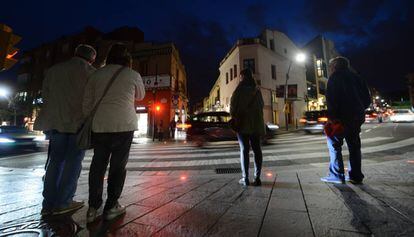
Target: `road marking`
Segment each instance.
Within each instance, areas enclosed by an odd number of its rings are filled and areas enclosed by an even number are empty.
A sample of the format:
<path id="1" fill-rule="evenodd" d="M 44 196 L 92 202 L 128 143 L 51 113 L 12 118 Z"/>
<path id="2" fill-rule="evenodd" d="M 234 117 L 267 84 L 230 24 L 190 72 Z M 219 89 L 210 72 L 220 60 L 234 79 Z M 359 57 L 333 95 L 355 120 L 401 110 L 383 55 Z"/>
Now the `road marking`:
<path id="1" fill-rule="evenodd" d="M 174 153 L 168 152 L 157 151 L 145 152 L 130 152 L 130 159 L 155 159 L 159 160 L 166 159 L 180 159 L 212 157 L 235 156 L 239 156 L 239 151 L 233 149 L 230 151 L 225 151 L 227 150 L 216 148 L 218 149 L 209 149 L 208 152 L 199 152 L 199 150 L 193 150 L 193 152 L 189 151 L 185 153 L 178 151 Z M 264 155 L 271 154 L 276 154 L 286 152 L 293 152 L 297 150 L 298 144 L 289 144 L 285 145 L 281 144 L 282 145 L 277 145 L 270 148 L 266 146 L 262 147 L 262 152 Z M 322 142 L 318 142 L 317 146 L 303 147 L 300 151 L 305 151 L 326 150 L 327 148 L 325 140 Z M 376 142 L 388 140 L 392 139 L 392 137 L 376 137 L 372 138 L 362 139 L 362 144 L 368 144 Z M 311 142 L 299 144 L 302 146 L 313 144 L 316 143 L 313 141 Z M 85 157 L 92 157 L 92 152 Z"/>
<path id="2" fill-rule="evenodd" d="M 366 132 L 366 133 L 371 131 L 373 129 L 368 129 L 364 131 Z"/>
<path id="3" fill-rule="evenodd" d="M 240 158 L 227 158 L 223 159 L 196 160 L 184 161 L 171 161 L 165 162 L 161 161 L 147 162 L 130 162 L 127 167 L 130 168 L 142 168 L 149 167 L 154 168 L 175 167 L 175 168 L 179 167 L 186 168 L 184 167 L 197 166 L 213 165 L 222 164 L 236 164 L 240 163 Z M 296 160 L 306 158 L 314 158 L 327 157 L 328 162 L 328 151 L 323 152 L 305 153 L 296 154 L 274 155 L 264 155 L 264 161 Z M 362 148 L 362 153 L 365 154 L 372 153 L 414 145 L 414 138 L 410 138 L 403 140 L 399 141 L 371 147 Z M 344 155 L 348 154 L 348 150 L 343 152 Z M 89 163 L 88 161 L 83 164 Z"/>

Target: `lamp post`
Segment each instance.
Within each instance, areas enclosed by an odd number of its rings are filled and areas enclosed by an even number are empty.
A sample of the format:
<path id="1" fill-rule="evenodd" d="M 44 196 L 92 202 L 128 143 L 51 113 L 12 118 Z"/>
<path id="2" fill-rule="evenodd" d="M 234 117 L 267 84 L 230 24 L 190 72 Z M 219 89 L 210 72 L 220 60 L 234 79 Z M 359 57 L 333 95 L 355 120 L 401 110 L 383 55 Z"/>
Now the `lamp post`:
<path id="1" fill-rule="evenodd" d="M 8 102 L 8 107 L 13 109 L 14 121 L 13 125 L 14 124 L 16 127 L 16 110 L 15 101 L 16 96 L 15 96 L 12 98 L 9 96 L 10 92 L 8 89 L 4 88 L 0 88 L 0 97 L 6 98 Z"/>
<path id="2" fill-rule="evenodd" d="M 287 103 L 288 95 L 288 85 L 289 75 L 292 65 L 293 61 L 291 60 L 290 60 L 288 69 L 286 75 L 284 90 L 284 106 L 285 120 L 285 124 L 286 130 L 287 132 L 289 128 L 288 115 L 289 113 Z M 299 63 L 304 62 L 306 58 L 306 55 L 302 53 L 298 53 L 295 58 L 295 61 Z M 289 109 L 290 111 L 290 107 Z"/>

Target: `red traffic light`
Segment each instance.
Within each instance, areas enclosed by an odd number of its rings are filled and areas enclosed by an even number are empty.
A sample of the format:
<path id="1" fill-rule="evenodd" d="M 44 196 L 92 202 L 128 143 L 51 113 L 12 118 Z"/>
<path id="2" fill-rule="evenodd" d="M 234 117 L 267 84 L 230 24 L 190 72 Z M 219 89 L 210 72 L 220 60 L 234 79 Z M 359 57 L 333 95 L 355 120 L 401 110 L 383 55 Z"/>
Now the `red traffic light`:
<path id="1" fill-rule="evenodd" d="M 158 113 L 161 109 L 161 106 L 160 105 L 156 105 L 155 109 Z"/>

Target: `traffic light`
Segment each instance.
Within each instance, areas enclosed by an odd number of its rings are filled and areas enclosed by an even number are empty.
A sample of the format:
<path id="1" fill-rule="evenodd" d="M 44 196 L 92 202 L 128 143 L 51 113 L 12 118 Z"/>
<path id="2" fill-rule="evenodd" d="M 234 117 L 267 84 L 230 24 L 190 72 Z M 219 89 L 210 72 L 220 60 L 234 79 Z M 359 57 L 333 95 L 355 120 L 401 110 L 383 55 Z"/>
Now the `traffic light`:
<path id="1" fill-rule="evenodd" d="M 13 33 L 12 29 L 6 25 L 2 24 L 0 24 L 0 71 L 9 69 L 18 61 L 13 57 L 17 54 L 18 50 L 18 49 L 14 47 L 21 39 L 21 37 L 14 34 Z"/>
<path id="2" fill-rule="evenodd" d="M 160 105 L 156 105 L 155 108 L 156 112 L 160 112 L 161 108 L 161 106 Z"/>

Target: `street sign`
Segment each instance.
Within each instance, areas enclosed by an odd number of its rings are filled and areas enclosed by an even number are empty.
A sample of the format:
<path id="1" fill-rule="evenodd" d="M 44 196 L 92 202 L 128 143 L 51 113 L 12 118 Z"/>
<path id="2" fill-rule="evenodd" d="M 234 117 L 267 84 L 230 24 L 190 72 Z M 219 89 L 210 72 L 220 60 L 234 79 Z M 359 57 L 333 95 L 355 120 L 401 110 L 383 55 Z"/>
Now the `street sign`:
<path id="1" fill-rule="evenodd" d="M 161 88 L 170 87 L 170 75 L 166 74 L 162 74 L 164 75 L 152 76 L 146 76 L 142 77 L 144 85 L 146 89 Z"/>

